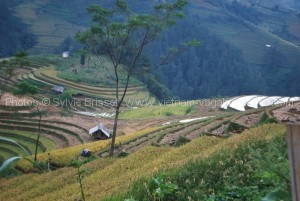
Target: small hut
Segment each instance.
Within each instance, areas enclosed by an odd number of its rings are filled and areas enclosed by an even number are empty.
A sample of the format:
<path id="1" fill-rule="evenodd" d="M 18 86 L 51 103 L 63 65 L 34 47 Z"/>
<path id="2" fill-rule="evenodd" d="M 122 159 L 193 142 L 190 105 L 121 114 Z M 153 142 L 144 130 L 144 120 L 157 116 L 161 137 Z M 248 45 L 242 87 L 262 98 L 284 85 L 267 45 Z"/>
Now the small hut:
<path id="1" fill-rule="evenodd" d="M 53 89 L 51 90 L 57 93 L 63 93 L 64 91 L 64 87 L 60 86 L 54 86 L 50 89 Z"/>
<path id="2" fill-rule="evenodd" d="M 70 52 L 68 51 L 66 51 L 62 53 L 62 57 L 65 58 L 69 58 L 70 54 Z"/>
<path id="3" fill-rule="evenodd" d="M 110 131 L 101 123 L 99 123 L 99 124 L 89 130 L 89 134 L 93 136 L 95 140 L 104 140 L 110 138 Z"/>

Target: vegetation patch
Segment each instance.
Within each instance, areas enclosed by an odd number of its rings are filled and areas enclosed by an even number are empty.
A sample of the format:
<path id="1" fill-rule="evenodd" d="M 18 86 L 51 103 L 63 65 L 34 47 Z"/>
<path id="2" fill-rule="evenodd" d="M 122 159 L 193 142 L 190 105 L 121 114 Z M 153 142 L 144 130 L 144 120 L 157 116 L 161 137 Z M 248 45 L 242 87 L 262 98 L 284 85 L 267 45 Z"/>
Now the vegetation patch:
<path id="1" fill-rule="evenodd" d="M 224 147 L 219 150 L 205 159 L 192 161 L 181 167 L 172 171 L 160 171 L 154 174 L 152 178 L 138 180 L 132 185 L 130 190 L 125 194 L 111 197 L 104 200 L 122 200 L 128 198 L 135 200 L 186 200 L 187 197 L 191 200 L 207 200 L 211 201 L 232 200 L 260 200 L 265 197 L 272 195 L 279 199 L 283 198 L 287 198 L 291 199 L 289 177 L 289 166 L 287 150 L 287 143 L 282 131 L 271 130 L 275 132 L 267 139 L 262 138 L 242 141 L 235 147 Z M 163 176 L 164 180 L 160 179 L 165 185 L 176 187 L 176 190 L 170 191 L 160 189 L 163 195 L 158 195 L 157 180 Z M 266 134 L 271 135 L 265 131 L 266 126 L 258 129 L 253 129 L 250 132 L 258 131 Z M 269 128 L 273 128 L 270 124 Z M 246 132 L 246 135 L 251 133 Z"/>
<path id="2" fill-rule="evenodd" d="M 178 147 L 190 142 L 191 140 L 186 138 L 182 136 L 179 136 L 179 137 L 175 142 L 173 146 L 176 147 Z"/>
<path id="3" fill-rule="evenodd" d="M 260 125 L 270 123 L 277 123 L 277 120 L 275 118 L 271 117 L 265 112 L 262 116 L 258 124 Z"/>
<path id="4" fill-rule="evenodd" d="M 58 67 L 57 69 L 59 70 L 58 77 L 71 81 L 78 83 L 82 83 L 94 86 L 111 87 L 114 82 L 112 75 L 113 71 L 112 66 L 109 62 L 108 59 L 103 56 L 98 59 L 93 56 L 88 57 L 84 65 L 80 64 L 80 55 L 76 55 L 66 60 L 59 60 Z M 130 86 L 134 86 L 142 84 L 138 79 L 134 78 L 130 80 Z M 125 84 L 126 79 L 125 74 L 120 74 L 121 76 L 119 77 L 121 86 Z"/>
<path id="5" fill-rule="evenodd" d="M 188 104 L 186 105 L 160 105 L 143 107 L 126 111 L 124 111 L 120 114 L 120 118 L 125 119 L 141 119 L 157 117 L 164 117 L 176 115 L 185 115 L 187 110 L 189 111 L 190 110 L 190 106 Z M 149 104 L 147 101 L 146 104 Z M 149 103 L 152 104 L 154 103 Z"/>
<path id="6" fill-rule="evenodd" d="M 228 134 L 233 133 L 240 133 L 246 129 L 246 127 L 234 122 L 230 122 L 224 133 Z"/>

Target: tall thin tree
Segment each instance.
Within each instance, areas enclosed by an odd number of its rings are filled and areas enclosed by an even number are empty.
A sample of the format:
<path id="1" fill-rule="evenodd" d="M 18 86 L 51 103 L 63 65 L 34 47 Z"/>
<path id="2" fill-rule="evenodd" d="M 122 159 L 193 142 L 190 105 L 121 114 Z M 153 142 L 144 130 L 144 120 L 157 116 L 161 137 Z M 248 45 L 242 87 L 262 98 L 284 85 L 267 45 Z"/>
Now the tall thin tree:
<path id="1" fill-rule="evenodd" d="M 117 0 L 112 10 L 99 5 L 92 5 L 87 10 L 92 16 L 93 24 L 90 29 L 83 33 L 77 34 L 77 39 L 88 46 L 92 46 L 94 53 L 105 51 L 112 64 L 112 70 L 107 66 L 102 66 L 107 70 L 111 72 L 115 86 L 115 97 L 116 101 L 115 108 L 115 115 L 111 146 L 109 154 L 112 157 L 114 153 L 116 133 L 117 135 L 118 120 L 120 109 L 126 95 L 132 76 L 135 74 L 143 72 L 144 69 L 138 64 L 141 59 L 144 51 L 147 46 L 155 41 L 166 28 L 175 25 L 177 19 L 184 17 L 183 9 L 187 4 L 187 0 L 177 0 L 172 3 L 165 2 L 154 6 L 152 12 L 142 13 L 135 13 L 130 10 L 125 0 Z M 189 45 L 194 45 L 197 41 L 191 41 L 193 42 L 186 43 L 175 52 L 173 48 L 163 60 L 160 64 L 165 64 L 170 57 L 176 55 L 176 53 L 181 52 Z M 121 75 L 126 77 L 121 84 Z"/>

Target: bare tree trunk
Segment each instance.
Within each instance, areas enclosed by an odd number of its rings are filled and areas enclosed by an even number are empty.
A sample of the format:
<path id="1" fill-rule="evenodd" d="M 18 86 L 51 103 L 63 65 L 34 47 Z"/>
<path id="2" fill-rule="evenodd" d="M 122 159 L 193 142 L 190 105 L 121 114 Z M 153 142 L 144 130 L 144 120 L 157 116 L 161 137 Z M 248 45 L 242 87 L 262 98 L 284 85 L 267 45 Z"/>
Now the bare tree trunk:
<path id="1" fill-rule="evenodd" d="M 114 153 L 115 144 L 115 140 L 117 132 L 118 121 L 118 117 L 120 108 L 120 105 L 118 101 L 115 113 L 114 125 L 113 130 L 111 145 L 110 151 L 109 153 L 109 157 L 113 157 Z"/>
<path id="2" fill-rule="evenodd" d="M 7 79 L 3 78 L 5 79 L 2 84 L 0 91 L 0 101 L 2 99 L 2 95 L 3 95 L 6 89 L 8 84 L 8 80 L 6 80 L 10 78 L 5 78 Z"/>
<path id="3" fill-rule="evenodd" d="M 37 153 L 39 141 L 40 136 L 40 132 L 41 124 L 42 114 L 40 114 L 39 117 L 38 132 L 38 134 L 36 142 L 35 153 L 34 160 L 36 163 L 37 159 Z"/>

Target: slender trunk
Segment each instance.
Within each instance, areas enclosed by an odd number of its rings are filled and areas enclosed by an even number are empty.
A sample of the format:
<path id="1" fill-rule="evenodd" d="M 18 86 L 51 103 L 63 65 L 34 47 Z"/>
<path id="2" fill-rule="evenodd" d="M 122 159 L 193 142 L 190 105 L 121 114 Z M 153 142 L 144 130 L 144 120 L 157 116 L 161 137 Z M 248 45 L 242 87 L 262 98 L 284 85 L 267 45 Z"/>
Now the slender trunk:
<path id="1" fill-rule="evenodd" d="M 3 83 L 0 90 L 0 101 L 1 99 L 3 94 L 6 89 L 8 82 L 8 81 L 6 78 L 3 82 Z"/>
<path id="2" fill-rule="evenodd" d="M 38 134 L 36 142 L 35 153 L 34 160 L 36 163 L 37 159 L 37 153 L 39 141 L 40 136 L 40 132 L 41 124 L 42 114 L 40 114 L 39 117 L 38 132 Z"/>
<path id="3" fill-rule="evenodd" d="M 114 153 L 115 144 L 115 140 L 117 132 L 118 121 L 118 117 L 120 108 L 120 104 L 118 102 L 117 105 L 115 113 L 115 117 L 113 131 L 112 137 L 111 146 L 109 154 L 109 157 L 113 157 Z"/>
<path id="4" fill-rule="evenodd" d="M 85 196 L 83 188 L 82 179 L 82 173 L 80 173 L 80 167 L 78 167 L 77 170 L 78 177 L 78 181 L 80 186 L 81 196 L 83 201 L 85 201 Z"/>

